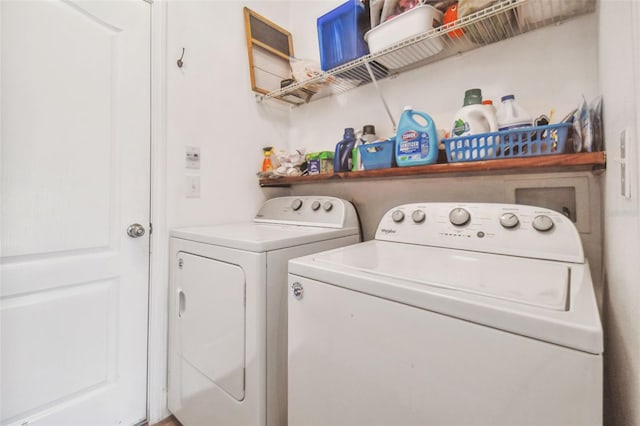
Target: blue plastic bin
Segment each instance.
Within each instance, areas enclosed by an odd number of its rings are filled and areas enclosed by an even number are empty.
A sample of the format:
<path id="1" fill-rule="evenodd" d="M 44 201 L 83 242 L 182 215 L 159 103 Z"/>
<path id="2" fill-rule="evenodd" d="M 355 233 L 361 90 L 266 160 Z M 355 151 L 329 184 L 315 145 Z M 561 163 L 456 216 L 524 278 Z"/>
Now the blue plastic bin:
<path id="1" fill-rule="evenodd" d="M 321 64 L 323 70 L 328 70 L 356 59 L 369 53 L 368 46 L 364 39 L 364 35 L 370 28 L 370 18 L 366 12 L 363 3 L 359 0 L 350 0 L 318 18 L 317 23 Z"/>
<path id="2" fill-rule="evenodd" d="M 560 154 L 565 152 L 565 145 L 572 123 L 562 123 L 552 125 L 533 127 L 526 127 L 509 130 L 452 138 L 442 140 L 445 146 L 448 162 L 456 162 L 478 161 L 504 158 L 514 158 Z"/>
<path id="3" fill-rule="evenodd" d="M 389 139 L 385 141 L 372 143 L 361 145 L 358 147 L 363 165 L 365 170 L 369 170 L 385 168 L 389 168 L 393 166 L 394 146 L 395 140 Z"/>

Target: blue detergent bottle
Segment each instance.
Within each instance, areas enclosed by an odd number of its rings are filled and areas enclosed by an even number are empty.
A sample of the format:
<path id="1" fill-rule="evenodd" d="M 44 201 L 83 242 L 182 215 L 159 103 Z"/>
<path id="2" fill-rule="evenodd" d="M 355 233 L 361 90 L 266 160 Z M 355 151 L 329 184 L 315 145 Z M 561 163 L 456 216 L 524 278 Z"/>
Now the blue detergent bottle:
<path id="1" fill-rule="evenodd" d="M 396 138 L 395 155 L 398 167 L 432 164 L 436 162 L 438 154 L 438 146 L 437 133 L 434 121 L 428 114 L 413 110 L 412 106 L 406 106 L 399 120 Z M 421 120 L 416 122 L 416 116 Z M 420 121 L 427 123 L 423 125 Z"/>
<path id="2" fill-rule="evenodd" d="M 334 156 L 334 172 L 342 172 L 351 171 L 352 165 L 352 151 L 356 142 L 356 136 L 353 128 L 345 128 L 343 138 L 336 146 Z"/>

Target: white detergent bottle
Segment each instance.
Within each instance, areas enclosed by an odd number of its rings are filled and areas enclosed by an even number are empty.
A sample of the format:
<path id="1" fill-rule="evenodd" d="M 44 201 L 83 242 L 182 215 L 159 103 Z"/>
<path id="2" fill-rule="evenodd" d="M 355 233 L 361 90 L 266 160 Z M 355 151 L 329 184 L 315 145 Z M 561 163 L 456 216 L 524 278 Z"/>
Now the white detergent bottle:
<path id="1" fill-rule="evenodd" d="M 459 137 L 482 133 L 494 132 L 498 130 L 498 124 L 494 110 L 492 108 L 482 104 L 482 98 L 481 89 L 469 89 L 465 91 L 465 96 L 463 106 L 456 114 L 451 133 L 451 137 Z"/>
<path id="2" fill-rule="evenodd" d="M 532 119 L 529 113 L 523 108 L 516 103 L 514 95 L 510 94 L 502 97 L 501 100 L 502 101 L 497 111 L 497 118 L 499 130 L 507 130 L 515 128 L 532 126 Z"/>

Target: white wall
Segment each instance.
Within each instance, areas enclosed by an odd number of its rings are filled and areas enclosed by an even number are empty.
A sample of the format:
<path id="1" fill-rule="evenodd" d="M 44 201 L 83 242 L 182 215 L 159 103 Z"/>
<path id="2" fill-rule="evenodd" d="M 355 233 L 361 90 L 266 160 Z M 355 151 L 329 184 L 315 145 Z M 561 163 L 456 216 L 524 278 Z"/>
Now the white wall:
<path id="1" fill-rule="evenodd" d="M 637 256 L 640 251 L 640 231 L 638 163 L 638 137 L 639 133 L 638 108 L 640 104 L 640 35 L 640 5 L 636 2 L 629 1 L 603 0 L 600 5 L 600 82 L 604 98 L 605 139 L 608 161 L 604 191 L 605 251 L 606 283 L 604 322 L 605 328 L 605 376 L 607 380 L 606 411 L 609 425 L 640 425 L 640 287 L 638 281 L 640 277 L 640 263 Z M 633 135 L 627 145 L 627 158 L 631 181 L 631 198 L 627 199 L 620 195 L 620 157 L 619 134 L 623 128 L 628 128 Z"/>
<path id="2" fill-rule="evenodd" d="M 248 7 L 286 28 L 289 17 L 288 3 L 283 1 L 197 1 L 168 1 L 167 41 L 167 227 L 199 225 L 249 220 L 265 199 L 258 186 L 255 174 L 262 164 L 262 146 L 284 146 L 288 138 L 288 109 L 271 103 L 257 103 L 251 91 L 244 24 L 243 5 Z M 185 146 L 198 146 L 201 151 L 201 169 L 197 171 L 185 169 Z M 186 175 L 200 175 L 201 198 L 186 198 Z M 184 67 L 178 68 L 176 64 L 184 46 Z"/>

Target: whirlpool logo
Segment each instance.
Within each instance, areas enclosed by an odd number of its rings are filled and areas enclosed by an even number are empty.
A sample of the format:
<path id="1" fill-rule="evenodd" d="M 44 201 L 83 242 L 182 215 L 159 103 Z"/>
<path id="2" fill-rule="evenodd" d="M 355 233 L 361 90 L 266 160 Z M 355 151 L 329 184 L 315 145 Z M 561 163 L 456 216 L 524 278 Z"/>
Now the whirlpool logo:
<path id="1" fill-rule="evenodd" d="M 396 230 L 392 229 L 388 229 L 382 228 L 381 231 L 384 234 L 392 234 L 396 233 Z"/>

